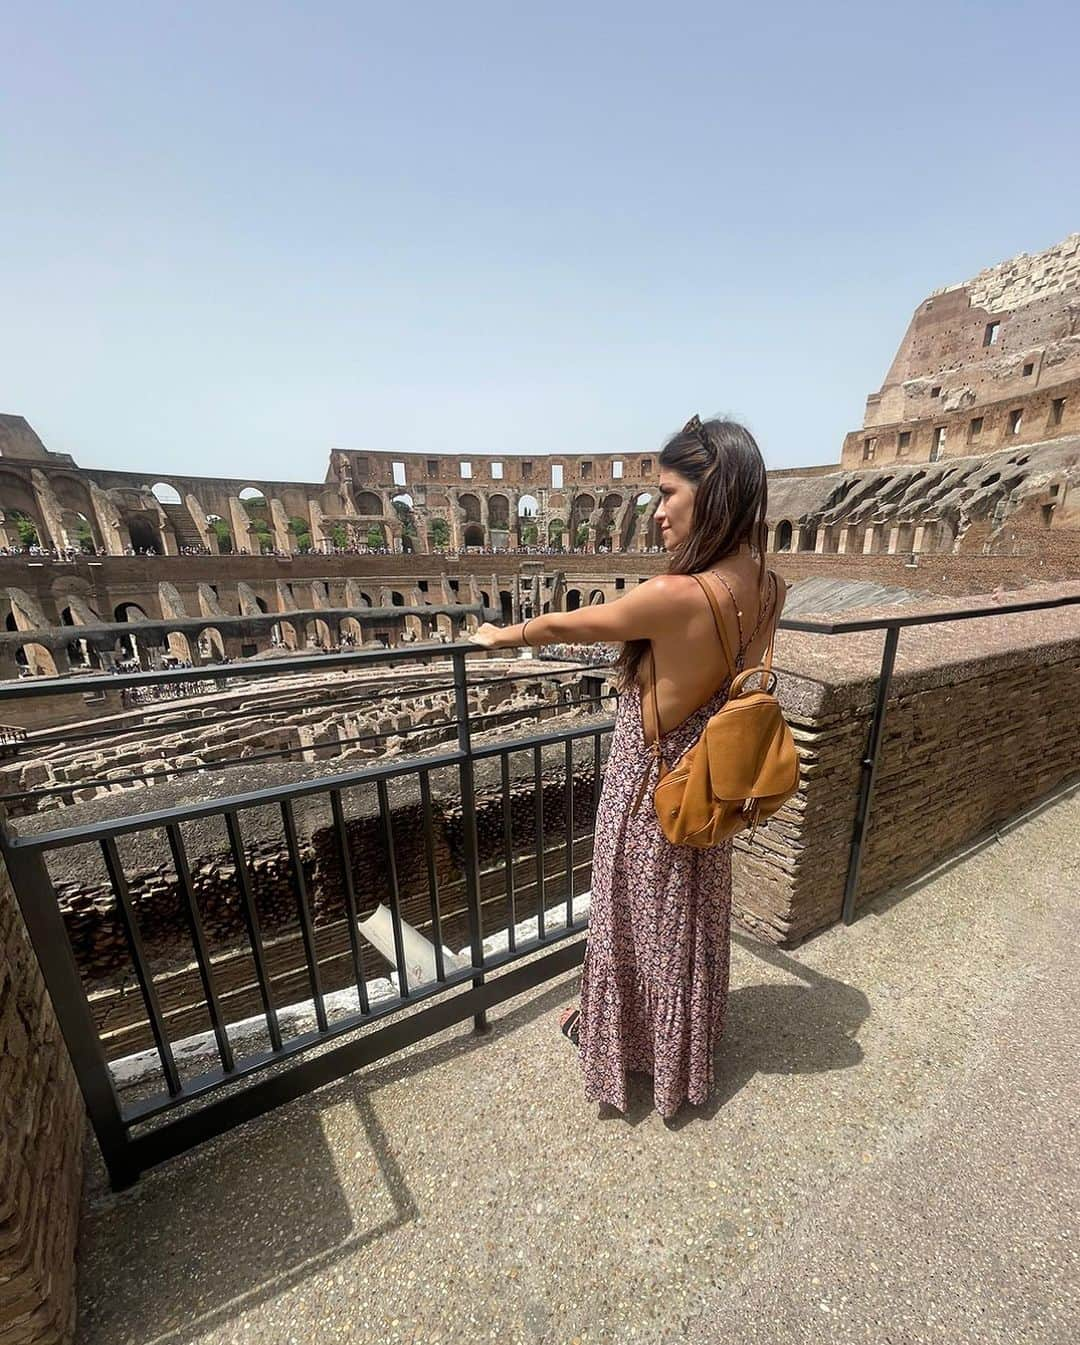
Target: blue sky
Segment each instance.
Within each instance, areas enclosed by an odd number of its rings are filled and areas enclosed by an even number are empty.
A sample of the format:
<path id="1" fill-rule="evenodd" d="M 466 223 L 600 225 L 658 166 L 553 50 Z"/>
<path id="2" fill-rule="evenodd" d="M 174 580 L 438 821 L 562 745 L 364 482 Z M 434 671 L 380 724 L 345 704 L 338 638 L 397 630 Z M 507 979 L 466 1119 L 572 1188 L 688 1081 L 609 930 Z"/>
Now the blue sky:
<path id="1" fill-rule="evenodd" d="M 1047 0 L 1034 11 L 1000 3 L 867 4 L 459 4 L 19 3 L 3 7 L 0 410 L 26 415 L 51 448 L 72 453 L 81 464 L 319 480 L 331 447 L 458 453 L 622 452 L 655 448 L 693 412 L 735 414 L 755 430 L 769 467 L 835 462 L 923 294 L 1021 251 L 1038 251 L 1080 227 L 1078 5 Z"/>

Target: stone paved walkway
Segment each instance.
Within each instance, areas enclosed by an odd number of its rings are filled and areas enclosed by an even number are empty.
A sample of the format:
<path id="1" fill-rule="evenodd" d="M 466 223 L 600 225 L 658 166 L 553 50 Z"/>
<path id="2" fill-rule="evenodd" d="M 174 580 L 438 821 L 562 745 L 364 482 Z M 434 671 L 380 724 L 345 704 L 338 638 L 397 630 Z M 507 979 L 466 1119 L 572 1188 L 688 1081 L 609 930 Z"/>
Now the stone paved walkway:
<path id="1" fill-rule="evenodd" d="M 88 1195 L 81 1254 L 82 1345 L 260 1341 L 263 1345 L 491 1341 L 543 1345 L 657 1342 L 951 1342 L 1070 1343 L 1078 1337 L 1076 1118 L 1080 1112 L 1075 1043 L 1080 875 L 1080 794 L 1074 791 L 924 878 L 872 903 L 851 928 L 836 927 L 789 953 L 735 935 L 729 1024 L 722 1043 L 716 1102 L 669 1130 L 640 1093 L 628 1120 L 583 1102 L 575 1056 L 557 1029 L 557 1009 L 574 999 L 579 972 L 492 1011 L 493 1033 L 479 1039 L 464 1025 L 228 1135 L 145 1177 L 132 1192 L 109 1195 L 98 1170 Z"/>

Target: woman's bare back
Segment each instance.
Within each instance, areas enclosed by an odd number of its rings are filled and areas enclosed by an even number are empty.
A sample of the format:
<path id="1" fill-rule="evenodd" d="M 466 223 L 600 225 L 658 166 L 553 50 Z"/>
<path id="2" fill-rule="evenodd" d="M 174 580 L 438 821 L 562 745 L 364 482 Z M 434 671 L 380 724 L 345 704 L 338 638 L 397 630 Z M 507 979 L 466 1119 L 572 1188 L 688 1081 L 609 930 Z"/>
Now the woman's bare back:
<path id="1" fill-rule="evenodd" d="M 687 576 L 687 617 L 678 631 L 652 640 L 662 732 L 668 734 L 711 698 L 730 672 L 709 603 L 692 577 Z M 702 577 L 714 592 L 733 654 L 749 639 L 756 626 L 757 634 L 744 649 L 743 668 L 751 667 L 762 661 L 775 620 L 783 606 L 788 585 L 777 575 L 777 596 L 775 613 L 772 604 L 772 584 L 767 575 L 759 596 L 759 560 L 748 550 L 729 557 Z M 639 669 L 643 706 L 649 705 L 649 659 L 644 659 Z M 646 743 L 653 741 L 652 710 L 644 710 Z M 742 616 L 737 617 L 731 594 Z"/>

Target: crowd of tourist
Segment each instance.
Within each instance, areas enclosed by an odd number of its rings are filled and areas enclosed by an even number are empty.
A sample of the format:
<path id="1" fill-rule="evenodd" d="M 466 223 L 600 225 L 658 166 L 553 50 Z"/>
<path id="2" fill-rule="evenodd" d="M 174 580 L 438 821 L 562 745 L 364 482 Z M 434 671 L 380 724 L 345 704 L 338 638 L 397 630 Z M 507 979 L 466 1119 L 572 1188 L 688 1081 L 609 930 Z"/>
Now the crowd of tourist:
<path id="1" fill-rule="evenodd" d="M 111 554 L 103 548 L 94 546 L 45 547 L 35 544 L 30 545 L 8 546 L 0 548 L 0 556 L 27 557 L 61 563 L 73 563 L 82 557 L 103 557 Z M 121 553 L 127 556 L 141 555 L 148 556 L 155 556 L 159 554 L 154 547 L 136 549 L 128 545 Z"/>
<path id="2" fill-rule="evenodd" d="M 156 684 L 122 688 L 121 699 L 125 708 L 174 700 L 179 700 L 214 693 L 217 684 L 212 681 L 203 680 Z M 190 664 L 184 663 L 178 666 L 190 667 Z"/>
<path id="3" fill-rule="evenodd" d="M 467 546 L 459 548 L 433 547 L 430 554 L 452 559 L 480 556 L 562 556 L 568 554 L 606 554 L 611 552 L 611 546 L 603 544 L 597 549 L 591 544 L 585 544 L 568 553 L 564 548 L 538 545 L 509 547 L 483 546 Z M 297 554 L 274 546 L 255 554 L 242 547 L 230 553 L 245 556 L 253 554 L 290 559 L 296 554 L 331 555 L 385 556 L 400 554 L 389 547 L 355 543 L 340 546 L 324 541 Z M 31 545 L 0 547 L 0 556 L 29 557 L 60 563 L 73 563 L 82 557 L 102 557 L 111 554 L 101 547 L 46 547 Z M 208 557 L 216 554 L 205 545 L 184 545 L 179 548 L 179 557 Z M 123 556 L 156 557 L 163 554 L 154 546 L 136 548 L 128 544 L 122 551 Z M 663 547 L 651 546 L 643 549 L 644 554 L 662 553 Z"/>
<path id="4" fill-rule="evenodd" d="M 604 664 L 613 663 L 618 656 L 618 648 L 607 643 L 581 644 L 571 644 L 556 643 L 544 645 L 538 649 L 539 658 L 544 659 L 592 664 Z"/>
<path id="5" fill-rule="evenodd" d="M 85 555 L 96 556 L 108 554 L 102 549 L 98 548 L 89 549 L 81 547 L 45 547 L 35 544 L 30 545 L 8 546 L 0 548 L 0 555 L 7 556 L 29 557 L 57 562 L 70 563 Z"/>
<path id="6" fill-rule="evenodd" d="M 565 548 L 538 545 L 511 547 L 477 546 L 468 546 L 457 549 L 442 547 L 433 547 L 431 553 L 454 559 L 472 556 L 514 555 L 563 556 L 570 554 L 609 554 L 612 550 L 611 545 L 603 544 L 598 548 L 590 544 L 584 544 L 569 551 Z M 643 549 L 644 554 L 661 553 L 665 548 L 657 546 L 651 546 Z"/>

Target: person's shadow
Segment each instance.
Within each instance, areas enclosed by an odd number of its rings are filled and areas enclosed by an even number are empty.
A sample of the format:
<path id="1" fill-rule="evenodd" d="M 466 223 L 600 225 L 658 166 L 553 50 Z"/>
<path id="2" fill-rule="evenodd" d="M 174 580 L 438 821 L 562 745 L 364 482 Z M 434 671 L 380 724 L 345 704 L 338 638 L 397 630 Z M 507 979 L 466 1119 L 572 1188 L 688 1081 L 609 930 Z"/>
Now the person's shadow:
<path id="1" fill-rule="evenodd" d="M 571 1049 L 554 1022 L 556 1011 L 579 996 L 580 966 L 501 1009 L 486 1034 L 474 1034 L 463 1024 L 294 1101 L 285 1112 L 266 1114 L 146 1174 L 132 1190 L 115 1195 L 106 1191 L 99 1157 L 88 1140 L 91 1175 L 86 1191 L 79 1337 L 83 1345 L 137 1338 L 163 1345 L 186 1345 L 265 1300 L 295 1290 L 312 1275 L 327 1275 L 336 1264 L 415 1221 L 429 1203 L 415 1194 L 379 1119 L 378 1092 L 389 1084 L 449 1062 L 467 1071 L 472 1053 L 489 1051 L 491 1042 L 541 1019 L 551 1021 L 551 1050 Z M 853 1066 L 863 1058 L 855 1035 L 869 1013 L 865 993 L 806 967 L 782 950 L 735 932 L 731 942 L 796 978 L 798 983 L 745 984 L 732 990 L 716 1057 L 715 1093 L 704 1107 L 685 1104 L 667 1124 L 673 1128 L 712 1118 L 757 1073 L 814 1073 Z M 599 1114 L 637 1125 L 654 1111 L 651 1076 L 631 1075 L 628 1113 L 600 1104 Z M 346 1154 L 329 1137 L 348 1123 L 323 1119 L 343 1103 L 355 1109 L 360 1127 Z M 342 1161 L 370 1173 L 361 1206 L 354 1209 L 340 1182 Z M 565 1077 L 579 1090 L 579 1073 L 568 1065 Z"/>
<path id="2" fill-rule="evenodd" d="M 862 990 L 827 976 L 802 963 L 783 950 L 733 931 L 732 943 L 798 979 L 801 984 L 758 983 L 732 988 L 714 1063 L 716 1088 L 708 1101 L 701 1106 L 685 1103 L 665 1124 L 673 1131 L 691 1123 L 711 1120 L 754 1075 L 822 1073 L 859 1064 L 864 1056 L 856 1035 L 870 1013 L 870 1001 Z M 629 1082 L 629 1105 L 626 1114 L 601 1103 L 600 1118 L 639 1124 L 655 1110 L 652 1075 L 633 1073 Z"/>

